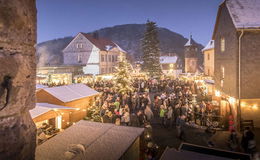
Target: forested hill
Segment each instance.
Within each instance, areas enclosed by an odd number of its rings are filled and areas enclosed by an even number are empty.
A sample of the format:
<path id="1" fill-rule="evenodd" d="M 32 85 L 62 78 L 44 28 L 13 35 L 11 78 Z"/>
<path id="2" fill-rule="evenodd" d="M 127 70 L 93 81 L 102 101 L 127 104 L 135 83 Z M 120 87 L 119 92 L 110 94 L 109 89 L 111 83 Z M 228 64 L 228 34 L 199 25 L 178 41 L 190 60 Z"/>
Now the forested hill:
<path id="1" fill-rule="evenodd" d="M 119 25 L 105 28 L 94 31 L 98 33 L 99 37 L 104 37 L 113 41 L 119 45 L 123 49 L 137 59 L 142 56 L 141 45 L 141 40 L 143 37 L 145 29 L 145 24 L 126 24 L 124 25 Z M 62 64 L 63 58 L 62 51 L 68 44 L 73 38 L 72 36 L 63 38 L 52 40 L 37 44 L 37 55 L 38 65 L 42 66 L 43 65 L 57 65 Z M 175 53 L 179 56 L 183 57 L 184 44 L 189 40 L 183 37 L 183 36 L 168 29 L 159 27 L 158 29 L 160 44 L 161 52 L 162 54 Z M 198 44 L 199 51 L 204 47 L 200 44 Z M 200 60 L 201 64 L 203 57 L 201 53 L 199 56 Z M 196 37 L 193 38 L 196 40 Z M 81 32 L 83 31 L 78 31 Z"/>

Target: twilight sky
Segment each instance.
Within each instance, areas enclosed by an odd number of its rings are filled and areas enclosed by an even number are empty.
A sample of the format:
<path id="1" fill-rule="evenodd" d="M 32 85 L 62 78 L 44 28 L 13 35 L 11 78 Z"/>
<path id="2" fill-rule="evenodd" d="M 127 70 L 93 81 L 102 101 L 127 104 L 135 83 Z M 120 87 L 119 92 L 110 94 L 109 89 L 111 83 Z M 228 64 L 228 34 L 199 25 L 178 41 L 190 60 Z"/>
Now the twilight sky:
<path id="1" fill-rule="evenodd" d="M 217 13 L 218 6 L 223 0 L 37 0 L 38 18 L 38 43 L 43 41 L 75 35 L 79 32 L 90 32 L 101 28 L 110 27 L 115 25 L 137 23 L 135 24 L 145 23 L 149 19 L 156 22 L 159 27 L 164 27 L 181 34 L 188 38 L 191 32 L 194 39 L 204 45 L 210 40 L 214 26 Z"/>

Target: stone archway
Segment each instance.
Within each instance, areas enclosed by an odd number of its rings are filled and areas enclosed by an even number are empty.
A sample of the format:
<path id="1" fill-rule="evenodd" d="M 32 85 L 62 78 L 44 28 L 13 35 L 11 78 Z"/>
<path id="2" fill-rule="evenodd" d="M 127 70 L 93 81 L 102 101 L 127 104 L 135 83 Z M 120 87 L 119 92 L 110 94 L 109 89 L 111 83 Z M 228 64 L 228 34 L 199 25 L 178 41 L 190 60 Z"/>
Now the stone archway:
<path id="1" fill-rule="evenodd" d="M 36 129 L 29 113 L 30 109 L 34 108 L 35 104 L 35 78 L 36 72 L 35 57 L 36 31 L 36 0 L 0 0 L 0 159 L 11 160 L 17 159 L 22 160 L 27 160 L 34 159 L 34 155 L 36 143 Z"/>

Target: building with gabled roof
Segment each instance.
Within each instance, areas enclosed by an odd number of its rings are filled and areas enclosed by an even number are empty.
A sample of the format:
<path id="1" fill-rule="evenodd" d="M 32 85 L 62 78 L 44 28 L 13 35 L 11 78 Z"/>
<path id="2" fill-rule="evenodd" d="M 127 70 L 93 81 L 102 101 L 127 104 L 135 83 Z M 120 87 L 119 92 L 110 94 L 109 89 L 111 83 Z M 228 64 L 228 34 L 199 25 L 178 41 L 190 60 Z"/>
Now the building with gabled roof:
<path id="1" fill-rule="evenodd" d="M 71 112 L 78 110 L 77 108 L 70 107 L 58 105 L 47 103 L 36 103 L 36 107 L 29 111 L 32 118 L 37 128 L 40 128 L 44 122 L 45 123 L 48 124 L 55 128 L 59 129 L 63 129 L 67 127 L 72 124 L 69 117 Z"/>
<path id="2" fill-rule="evenodd" d="M 256 127 L 260 127 L 260 84 L 259 86 L 260 78 L 260 23 L 260 1 L 256 0 L 225 0 L 219 7 L 212 40 L 213 39 L 215 43 L 215 57 L 214 76 L 216 88 L 216 95 L 221 97 L 221 115 L 226 116 L 233 115 L 236 127 L 240 127 L 240 120 L 242 120 L 242 125 L 244 120 L 253 120 Z"/>
<path id="3" fill-rule="evenodd" d="M 202 51 L 204 55 L 204 73 L 206 76 L 210 76 L 213 77 L 214 73 L 214 40 L 210 40 L 206 46 L 206 47 L 203 48 Z"/>
<path id="4" fill-rule="evenodd" d="M 97 33 L 91 34 L 84 33 L 80 32 L 75 37 L 67 46 L 63 51 L 64 63 L 64 65 L 80 65 L 78 66 L 84 65 L 83 70 L 84 74 L 88 74 L 95 75 L 113 73 L 117 64 L 120 55 L 124 55 L 127 53 L 115 43 L 113 41 L 103 38 L 99 37 Z"/>
<path id="5" fill-rule="evenodd" d="M 118 126 L 114 124 L 92 122 L 83 120 L 68 128 L 54 137 L 50 139 L 41 145 L 37 146 L 35 157 L 36 160 L 49 160 L 53 159 L 57 160 L 72 159 L 97 160 L 109 160 L 128 159 L 134 160 L 143 159 L 141 150 L 143 149 L 142 142 L 142 135 L 144 131 L 144 128 L 140 128 L 124 126 Z"/>
<path id="6" fill-rule="evenodd" d="M 185 73 L 196 73 L 198 70 L 198 48 L 195 42 L 192 37 L 191 35 L 189 39 L 187 42 L 184 46 L 184 50 L 185 64 Z"/>
<path id="7" fill-rule="evenodd" d="M 74 108 L 77 110 L 70 111 L 70 115 L 69 116 L 70 120 L 70 124 L 78 121 L 86 117 L 86 114 L 87 108 L 91 106 L 94 101 L 94 98 L 99 95 L 99 92 L 98 92 L 83 84 L 70 84 L 72 85 L 67 85 L 55 87 L 51 87 L 42 89 L 37 92 L 36 93 L 36 99 L 37 103 L 45 103 L 62 106 Z"/>
<path id="8" fill-rule="evenodd" d="M 178 58 L 180 57 L 174 56 L 160 56 L 160 62 L 163 73 L 168 76 L 178 77 L 179 74 L 182 73 L 182 64 L 180 59 Z"/>

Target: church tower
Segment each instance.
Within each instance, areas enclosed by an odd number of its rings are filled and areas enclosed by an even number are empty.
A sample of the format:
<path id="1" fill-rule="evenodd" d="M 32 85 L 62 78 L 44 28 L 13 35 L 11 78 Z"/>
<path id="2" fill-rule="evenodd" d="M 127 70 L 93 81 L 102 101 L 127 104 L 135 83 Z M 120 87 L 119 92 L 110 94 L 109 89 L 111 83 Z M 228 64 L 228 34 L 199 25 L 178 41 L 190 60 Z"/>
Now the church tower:
<path id="1" fill-rule="evenodd" d="M 196 73 L 198 69 L 198 59 L 197 54 L 198 50 L 197 46 L 195 42 L 192 38 L 192 36 L 190 36 L 190 38 L 186 44 L 185 44 L 184 48 L 185 64 L 185 73 Z"/>

